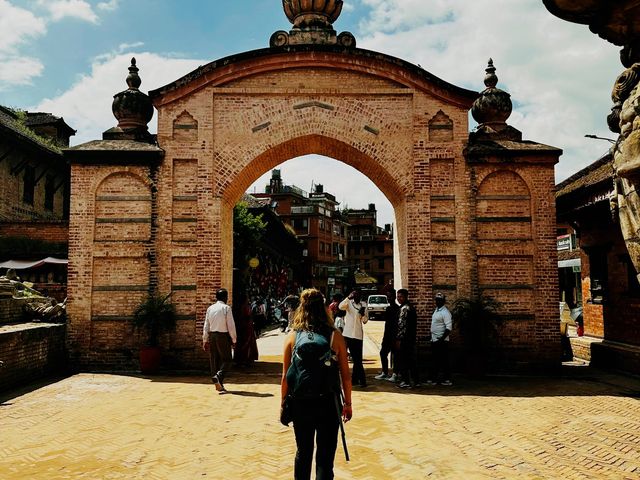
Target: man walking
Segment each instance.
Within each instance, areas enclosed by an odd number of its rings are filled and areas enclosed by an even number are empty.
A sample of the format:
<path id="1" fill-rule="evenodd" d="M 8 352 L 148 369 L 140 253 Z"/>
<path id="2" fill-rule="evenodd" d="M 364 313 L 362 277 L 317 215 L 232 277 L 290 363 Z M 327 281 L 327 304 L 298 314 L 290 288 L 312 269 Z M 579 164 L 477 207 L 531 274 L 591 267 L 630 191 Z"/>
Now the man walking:
<path id="1" fill-rule="evenodd" d="M 207 309 L 203 330 L 203 349 L 209 352 L 212 380 L 219 394 L 225 394 L 227 391 L 224 386 L 224 379 L 226 368 L 230 365 L 232 358 L 232 347 L 235 346 L 237 339 L 236 328 L 231 309 L 226 303 L 228 299 L 228 293 L 226 289 L 221 289 L 216 292 L 216 302 Z"/>
<path id="2" fill-rule="evenodd" d="M 401 379 L 400 388 L 410 388 L 419 384 L 416 359 L 416 348 L 417 318 L 415 310 L 408 299 L 409 294 L 407 289 L 402 288 L 397 291 L 397 301 L 400 306 L 399 308 L 398 323 L 396 337 L 396 360 Z"/>
<path id="3" fill-rule="evenodd" d="M 449 359 L 449 346 L 450 334 L 452 330 L 452 317 L 450 312 L 445 305 L 446 301 L 446 297 L 443 293 L 437 292 L 434 299 L 436 307 L 432 315 L 431 330 L 431 335 L 433 362 L 430 383 L 437 383 L 441 373 L 442 377 L 441 385 L 452 386 Z"/>

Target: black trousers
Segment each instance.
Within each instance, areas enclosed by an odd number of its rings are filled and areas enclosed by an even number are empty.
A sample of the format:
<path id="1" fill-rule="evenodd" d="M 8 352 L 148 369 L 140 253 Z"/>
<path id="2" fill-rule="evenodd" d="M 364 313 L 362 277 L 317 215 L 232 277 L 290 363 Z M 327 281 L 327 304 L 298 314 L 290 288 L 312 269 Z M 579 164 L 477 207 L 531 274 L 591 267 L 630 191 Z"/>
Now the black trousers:
<path id="1" fill-rule="evenodd" d="M 409 383 L 419 383 L 419 378 L 417 366 L 416 351 L 416 344 L 412 341 L 406 341 L 402 340 L 400 346 L 400 348 L 396 355 L 396 361 L 398 365 L 398 368 L 402 381 Z"/>
<path id="2" fill-rule="evenodd" d="M 437 382 L 442 374 L 442 380 L 450 380 L 451 376 L 449 358 L 449 342 L 445 341 L 439 342 L 432 342 L 432 365 L 430 378 L 433 382 Z"/>
<path id="3" fill-rule="evenodd" d="M 232 360 L 232 341 L 228 332 L 209 332 L 209 354 L 211 373 L 212 378 L 217 375 L 221 381 L 224 376 L 227 369 L 230 365 Z"/>
<path id="4" fill-rule="evenodd" d="M 394 349 L 394 340 L 385 340 L 384 337 L 381 346 L 380 355 L 382 370 L 383 373 L 388 375 L 389 369 L 389 355 L 391 352 L 391 367 L 394 368 L 395 359 L 394 358 L 395 354 Z"/>
<path id="5" fill-rule="evenodd" d="M 367 382 L 363 365 L 363 340 L 361 340 L 349 337 L 345 337 L 347 343 L 347 347 L 351 356 L 353 364 L 352 375 L 352 384 L 357 385 L 366 386 Z"/>
<path id="6" fill-rule="evenodd" d="M 316 452 L 316 480 L 330 480 L 334 478 L 333 468 L 338 439 L 339 420 L 337 407 L 333 396 L 307 401 L 294 400 L 293 415 L 293 424 L 297 448 L 294 467 L 294 480 L 310 480 L 311 472 L 315 436 Z"/>

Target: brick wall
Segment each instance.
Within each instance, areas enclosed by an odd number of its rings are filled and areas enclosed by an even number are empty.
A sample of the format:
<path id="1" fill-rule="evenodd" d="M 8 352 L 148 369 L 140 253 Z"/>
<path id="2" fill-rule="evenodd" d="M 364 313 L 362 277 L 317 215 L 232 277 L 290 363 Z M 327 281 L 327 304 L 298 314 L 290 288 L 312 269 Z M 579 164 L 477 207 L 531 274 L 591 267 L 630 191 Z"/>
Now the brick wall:
<path id="1" fill-rule="evenodd" d="M 23 320 L 23 307 L 26 302 L 24 299 L 4 298 L 0 298 L 0 324 L 5 323 L 19 322 Z"/>
<path id="2" fill-rule="evenodd" d="M 66 244 L 68 241 L 68 221 L 64 220 L 54 221 L 41 221 L 35 220 L 33 221 L 0 221 L 0 237 L 26 237 L 33 239 L 54 243 L 61 243 Z"/>
<path id="3" fill-rule="evenodd" d="M 4 362 L 0 369 L 0 391 L 5 391 L 10 388 L 25 384 L 48 375 L 66 372 L 67 365 L 65 343 L 65 324 L 46 324 L 30 323 L 25 324 L 0 326 L 0 361 Z"/>
<path id="4" fill-rule="evenodd" d="M 554 204 L 553 158 L 489 158 L 471 165 L 463 155 L 468 139 L 468 111 L 471 100 L 382 57 L 353 58 L 350 54 L 311 50 L 294 53 L 272 53 L 220 67 L 180 85 L 155 99 L 158 115 L 158 142 L 166 153 L 157 173 L 157 193 L 151 194 L 148 167 L 72 165 L 73 192 L 70 227 L 69 348 L 81 364 L 130 364 L 137 341 L 127 320 L 137 299 L 151 283 L 162 292 L 173 291 L 182 317 L 176 333 L 164 339 L 178 363 L 191 366 L 207 366 L 199 343 L 204 314 L 218 287 L 232 288 L 232 208 L 255 179 L 288 159 L 312 153 L 328 156 L 349 164 L 371 179 L 384 193 L 395 208 L 395 287 L 408 287 L 418 312 L 418 333 L 421 343 L 428 339 L 434 285 L 447 290 L 450 300 L 485 290 L 502 299 L 513 318 L 507 330 L 505 346 L 513 350 L 516 361 L 544 364 L 560 363 L 557 345 L 557 277 Z M 447 134 L 434 134 L 434 125 L 447 125 Z"/>

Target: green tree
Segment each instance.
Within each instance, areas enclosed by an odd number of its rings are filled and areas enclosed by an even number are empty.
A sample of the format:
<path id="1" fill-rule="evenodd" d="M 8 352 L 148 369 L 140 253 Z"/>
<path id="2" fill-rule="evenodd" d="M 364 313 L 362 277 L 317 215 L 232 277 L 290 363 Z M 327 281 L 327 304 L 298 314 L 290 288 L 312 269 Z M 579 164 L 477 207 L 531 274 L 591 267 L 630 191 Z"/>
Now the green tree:
<path id="1" fill-rule="evenodd" d="M 244 269 L 250 256 L 256 255 L 259 243 L 266 231 L 267 223 L 263 221 L 262 215 L 255 215 L 250 212 L 245 202 L 239 202 L 234 208 L 234 263 L 237 268 Z"/>

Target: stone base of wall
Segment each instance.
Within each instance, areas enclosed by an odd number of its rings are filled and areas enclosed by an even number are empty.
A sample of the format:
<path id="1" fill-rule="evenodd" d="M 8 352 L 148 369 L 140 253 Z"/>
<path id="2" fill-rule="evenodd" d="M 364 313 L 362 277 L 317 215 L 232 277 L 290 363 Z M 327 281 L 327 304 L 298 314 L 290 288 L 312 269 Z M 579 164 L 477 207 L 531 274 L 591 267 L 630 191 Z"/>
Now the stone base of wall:
<path id="1" fill-rule="evenodd" d="M 0 327 L 0 361 L 4 363 L 0 367 L 0 392 L 12 388 L 26 384 L 49 375 L 64 373 L 67 368 L 67 358 L 65 344 L 65 338 L 66 324 L 25 323 L 21 324 L 4 325 Z"/>
<path id="2" fill-rule="evenodd" d="M 635 374 L 640 374 L 640 347 L 616 342 L 609 341 L 597 338 L 584 336 L 585 337 L 573 337 L 570 339 L 574 357 L 584 360 L 589 361 L 591 365 L 599 368 L 619 370 Z"/>
<path id="3" fill-rule="evenodd" d="M 0 324 L 7 323 L 13 323 L 23 321 L 24 314 L 23 313 L 23 309 L 26 299 L 18 299 L 10 297 L 0 299 Z"/>

